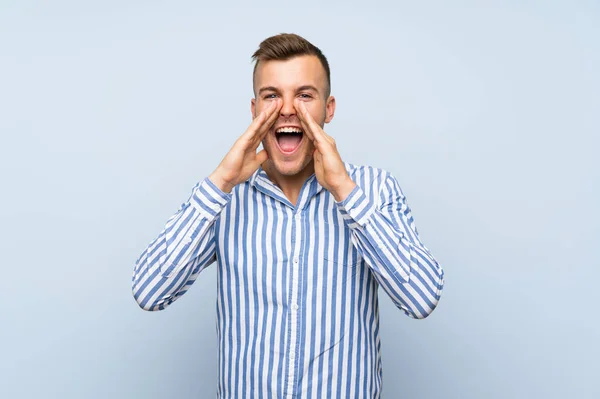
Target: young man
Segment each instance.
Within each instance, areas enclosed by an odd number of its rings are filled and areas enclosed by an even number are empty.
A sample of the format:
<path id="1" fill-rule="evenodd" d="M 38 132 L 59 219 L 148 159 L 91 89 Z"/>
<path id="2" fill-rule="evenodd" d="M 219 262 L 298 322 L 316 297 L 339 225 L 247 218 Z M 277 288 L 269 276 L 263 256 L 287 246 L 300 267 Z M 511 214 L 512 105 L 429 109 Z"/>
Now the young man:
<path id="1" fill-rule="evenodd" d="M 385 170 L 343 162 L 334 140 L 321 129 L 333 119 L 336 103 L 330 92 L 330 72 L 326 58 L 318 48 L 295 34 L 282 34 L 264 40 L 254 55 L 254 98 L 251 102 L 253 121 L 212 174 L 194 186 L 190 197 L 167 222 L 165 228 L 136 261 L 133 277 L 133 295 L 142 309 L 154 311 L 166 308 L 186 292 L 202 270 L 216 261 L 217 277 L 218 398 L 375 398 L 380 396 L 382 372 L 379 341 L 377 288 L 381 287 L 401 310 L 413 318 L 425 318 L 436 308 L 444 283 L 443 270 L 420 240 L 409 207 L 396 179 Z M 256 153 L 261 142 L 264 149 Z"/>

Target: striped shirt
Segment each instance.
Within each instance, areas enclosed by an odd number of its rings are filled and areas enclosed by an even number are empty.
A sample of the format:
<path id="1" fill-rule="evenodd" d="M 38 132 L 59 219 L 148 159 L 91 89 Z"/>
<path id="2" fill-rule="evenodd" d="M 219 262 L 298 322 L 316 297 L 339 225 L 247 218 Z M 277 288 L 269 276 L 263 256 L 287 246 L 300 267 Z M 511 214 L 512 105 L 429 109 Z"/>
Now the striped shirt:
<path id="1" fill-rule="evenodd" d="M 162 310 L 184 295 L 202 271 L 216 260 L 217 276 L 217 321 L 218 365 L 217 398 L 376 398 L 380 397 L 382 376 L 377 293 L 379 286 L 390 296 L 396 306 L 410 317 L 420 319 L 429 315 L 437 305 L 444 283 L 444 271 L 420 239 L 404 195 L 396 179 L 386 170 L 344 163 L 349 175 L 358 186 L 340 203 L 319 184 L 314 174 L 304 182 L 295 207 L 260 167 L 246 182 L 236 185 L 231 193 L 224 193 L 207 178 L 195 185 L 189 198 L 167 222 L 163 231 L 153 240 L 136 261 L 132 281 L 133 295 L 141 308 L 152 311 Z"/>

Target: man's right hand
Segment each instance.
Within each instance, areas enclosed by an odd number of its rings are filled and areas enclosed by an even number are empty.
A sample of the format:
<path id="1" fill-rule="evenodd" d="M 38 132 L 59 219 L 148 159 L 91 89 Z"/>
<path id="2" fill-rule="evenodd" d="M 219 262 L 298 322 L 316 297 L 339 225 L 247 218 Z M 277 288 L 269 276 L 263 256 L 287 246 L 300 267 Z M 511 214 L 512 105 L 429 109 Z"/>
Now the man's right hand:
<path id="1" fill-rule="evenodd" d="M 262 163 L 268 159 L 268 155 L 264 149 L 256 153 L 258 146 L 266 135 L 278 117 L 282 102 L 278 99 L 276 99 L 254 119 L 244 134 L 240 136 L 214 172 L 208 177 L 212 182 L 224 192 L 230 193 L 234 186 L 247 180 L 258 168 Z"/>

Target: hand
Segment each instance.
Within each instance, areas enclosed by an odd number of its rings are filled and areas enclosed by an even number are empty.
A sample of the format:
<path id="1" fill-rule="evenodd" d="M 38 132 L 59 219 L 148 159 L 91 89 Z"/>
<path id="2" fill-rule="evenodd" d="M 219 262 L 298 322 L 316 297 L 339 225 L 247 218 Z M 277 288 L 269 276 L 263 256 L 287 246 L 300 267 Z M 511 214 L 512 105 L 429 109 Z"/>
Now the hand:
<path id="1" fill-rule="evenodd" d="M 335 140 L 324 132 L 322 128 L 316 123 L 308 111 L 303 101 L 296 100 L 294 104 L 298 116 L 305 133 L 314 143 L 315 149 L 313 156 L 314 160 L 315 175 L 319 183 L 332 194 L 337 202 L 344 200 L 356 185 L 349 176 L 336 146 Z"/>
<path id="2" fill-rule="evenodd" d="M 208 178 L 224 192 L 229 193 L 238 184 L 245 181 L 257 170 L 260 165 L 268 159 L 268 154 L 264 149 L 256 153 L 258 146 L 266 135 L 278 117 L 282 105 L 281 101 L 278 99 L 274 101 L 255 118 L 243 135 L 238 138 L 217 168 Z"/>

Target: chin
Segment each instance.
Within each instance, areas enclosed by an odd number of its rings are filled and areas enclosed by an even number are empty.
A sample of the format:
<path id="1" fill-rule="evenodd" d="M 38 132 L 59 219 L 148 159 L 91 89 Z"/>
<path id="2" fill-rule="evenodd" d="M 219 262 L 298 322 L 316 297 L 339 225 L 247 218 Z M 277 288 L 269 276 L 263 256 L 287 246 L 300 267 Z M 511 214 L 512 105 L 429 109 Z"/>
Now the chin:
<path id="1" fill-rule="evenodd" d="M 297 160 L 292 161 L 274 160 L 272 163 L 273 166 L 279 174 L 287 176 L 294 176 L 300 174 L 308 165 L 312 159 L 313 158 L 309 159 Z"/>
<path id="2" fill-rule="evenodd" d="M 302 154 L 296 154 L 296 156 L 292 158 L 281 157 L 277 148 L 272 151 L 267 150 L 269 157 L 268 165 L 271 170 L 279 175 L 292 177 L 301 174 L 313 162 L 313 157 L 306 151 Z"/>

